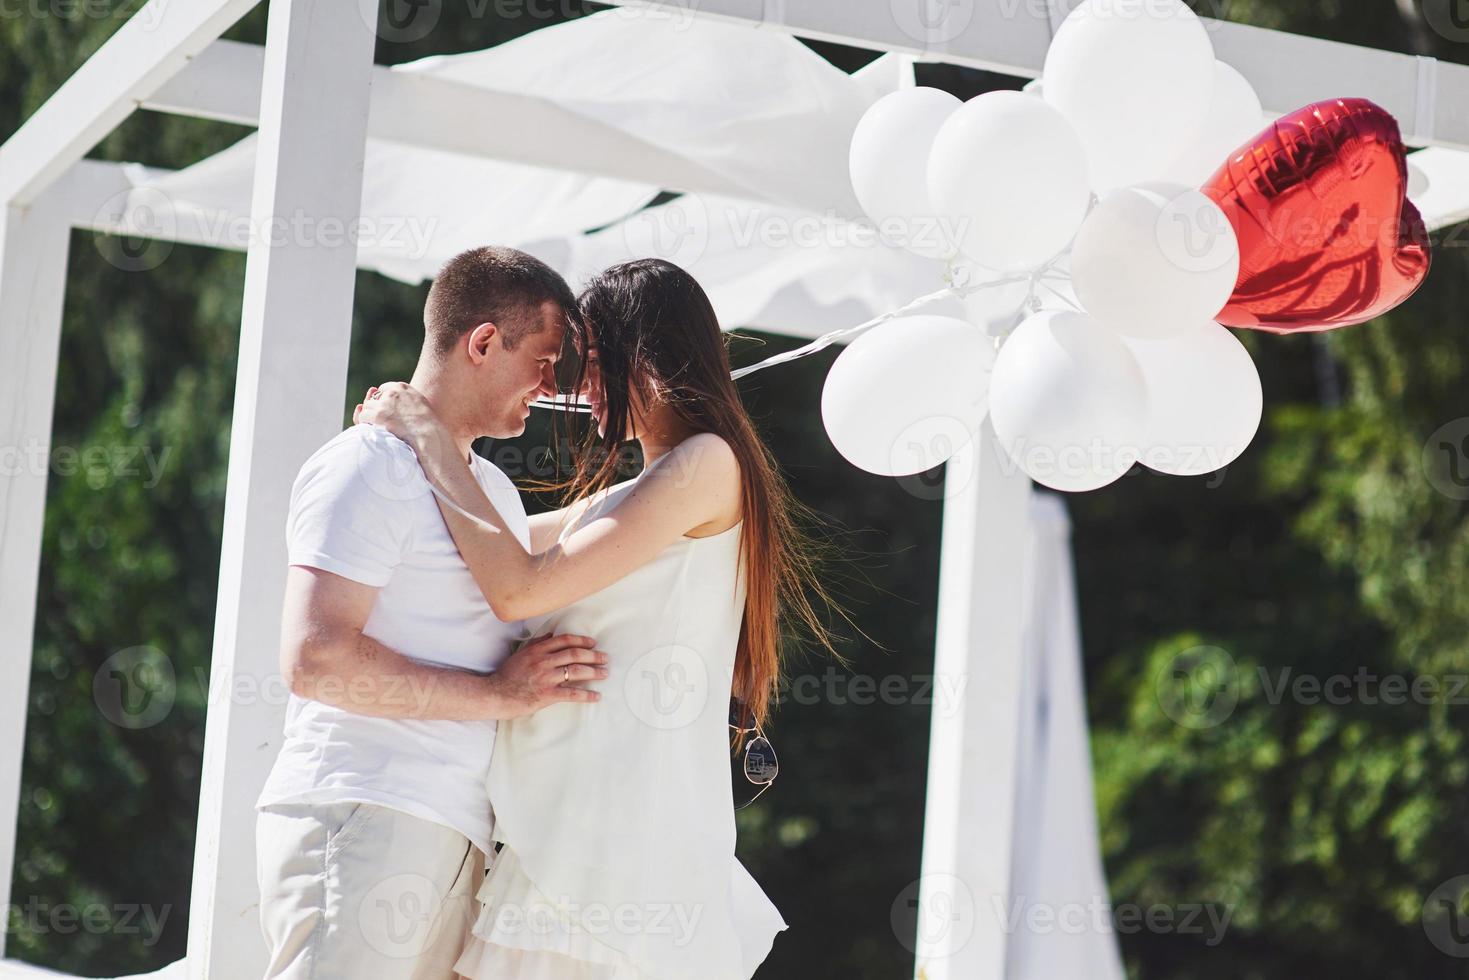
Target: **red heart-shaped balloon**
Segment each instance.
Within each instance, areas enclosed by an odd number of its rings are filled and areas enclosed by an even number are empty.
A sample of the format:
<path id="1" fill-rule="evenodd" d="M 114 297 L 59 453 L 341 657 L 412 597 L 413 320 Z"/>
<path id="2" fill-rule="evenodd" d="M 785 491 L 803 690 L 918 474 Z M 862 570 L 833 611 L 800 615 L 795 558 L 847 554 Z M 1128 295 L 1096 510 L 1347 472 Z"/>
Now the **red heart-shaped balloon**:
<path id="1" fill-rule="evenodd" d="M 1422 285 L 1431 265 L 1431 251 L 1421 214 L 1406 198 L 1407 178 L 1406 152 L 1396 120 L 1383 109 L 1364 99 L 1342 99 L 1310 105 L 1278 121 L 1233 155 L 1202 189 L 1223 208 L 1240 240 L 1241 269 L 1235 292 L 1217 320 L 1224 325 L 1284 333 L 1335 329 L 1367 321 L 1403 303 Z"/>

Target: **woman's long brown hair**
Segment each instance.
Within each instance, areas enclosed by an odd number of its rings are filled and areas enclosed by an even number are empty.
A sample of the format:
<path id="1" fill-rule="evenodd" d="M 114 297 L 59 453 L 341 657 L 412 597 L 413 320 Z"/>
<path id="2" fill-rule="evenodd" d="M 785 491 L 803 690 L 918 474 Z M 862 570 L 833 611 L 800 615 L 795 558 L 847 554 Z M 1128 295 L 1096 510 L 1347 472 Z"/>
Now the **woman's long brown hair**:
<path id="1" fill-rule="evenodd" d="M 618 449 L 623 434 L 633 436 L 632 388 L 667 405 L 695 431 L 717 434 L 730 445 L 739 462 L 743 523 L 740 546 L 741 571 L 746 581 L 746 601 L 731 691 L 757 723 L 764 723 L 782 673 L 782 627 L 832 648 L 828 632 L 812 601 L 836 608 L 818 577 L 817 550 L 806 529 L 812 514 L 791 495 L 772 456 L 759 437 L 731 379 L 726 340 L 707 295 L 692 276 L 674 264 L 659 259 L 641 259 L 611 267 L 593 279 L 578 297 L 582 322 L 574 324 L 577 351 L 595 348 L 600 364 L 604 401 L 603 420 L 608 439 L 599 441 L 594 428 L 578 458 L 570 492 L 579 498 L 612 485 L 621 470 Z M 587 375 L 584 357 L 577 369 L 574 390 L 580 391 Z"/>

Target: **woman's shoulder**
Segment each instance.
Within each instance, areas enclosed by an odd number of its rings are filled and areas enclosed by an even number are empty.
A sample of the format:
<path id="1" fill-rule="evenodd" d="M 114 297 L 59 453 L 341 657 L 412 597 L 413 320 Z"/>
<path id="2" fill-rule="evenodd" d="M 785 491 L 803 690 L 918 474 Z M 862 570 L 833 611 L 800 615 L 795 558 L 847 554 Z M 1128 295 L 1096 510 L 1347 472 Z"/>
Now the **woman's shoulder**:
<path id="1" fill-rule="evenodd" d="M 700 482 L 713 481 L 717 483 L 738 482 L 739 474 L 739 461 L 734 449 L 724 437 L 712 432 L 702 432 L 688 437 L 655 464 L 655 468 L 666 467 L 666 473 L 680 479 L 697 478 Z"/>
<path id="2" fill-rule="evenodd" d="M 691 522 L 685 537 L 701 538 L 713 532 L 721 533 L 740 521 L 742 514 L 742 483 L 739 459 L 734 449 L 726 439 L 714 433 L 700 433 L 686 439 L 654 465 L 661 470 L 661 492 L 669 502 L 678 497 L 684 514 Z"/>
<path id="3" fill-rule="evenodd" d="M 729 441 L 717 433 L 711 432 L 701 432 L 690 436 L 681 442 L 677 448 L 681 450 L 716 454 L 731 461 L 736 459 L 735 452 Z"/>

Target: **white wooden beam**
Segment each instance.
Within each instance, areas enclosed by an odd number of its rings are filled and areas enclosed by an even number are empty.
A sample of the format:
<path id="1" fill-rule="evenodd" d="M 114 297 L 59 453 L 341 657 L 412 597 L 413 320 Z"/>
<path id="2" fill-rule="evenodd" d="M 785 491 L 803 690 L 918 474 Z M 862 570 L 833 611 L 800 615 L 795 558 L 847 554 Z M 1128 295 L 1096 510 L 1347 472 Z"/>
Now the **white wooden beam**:
<path id="1" fill-rule="evenodd" d="M 0 207 L 0 625 L 0 787 L 0 908 L 8 908 L 14 864 L 44 514 L 70 230 L 53 195 L 45 195 L 29 207 Z M 4 954 L 5 933 L 0 929 L 0 957 Z"/>
<path id="2" fill-rule="evenodd" d="M 73 228 L 115 235 L 123 235 L 235 251 L 246 251 L 250 235 L 235 226 L 250 216 L 232 214 L 232 200 L 212 200 L 196 189 L 184 209 L 146 186 L 153 181 L 164 179 L 175 172 L 137 165 L 85 159 L 77 162 L 53 184 L 68 221 Z M 133 191 L 140 183 L 144 186 L 141 194 Z"/>
<path id="3" fill-rule="evenodd" d="M 57 980 L 55 978 L 70 977 L 70 975 L 49 970 L 16 960 L 0 960 L 0 980 Z"/>
<path id="4" fill-rule="evenodd" d="M 80 67 L 0 148 L 0 203 L 27 204 L 43 191 L 47 185 L 90 150 L 136 109 L 139 103 L 252 8 L 260 0 L 149 0 Z"/>
<path id="5" fill-rule="evenodd" d="M 673 190 L 762 199 L 761 188 L 738 184 L 723 175 L 616 128 L 570 111 L 553 101 L 518 92 L 491 91 L 425 73 L 397 71 L 377 65 L 373 71 L 369 137 L 423 148 L 644 183 L 654 182 Z M 145 109 L 255 126 L 257 102 L 249 94 L 259 90 L 263 51 L 259 46 L 217 40 L 170 83 L 142 102 Z M 566 153 L 571 144 L 578 148 L 575 154 Z"/>
<path id="6" fill-rule="evenodd" d="M 1031 495 L 1030 480 L 1003 454 L 987 421 L 977 446 L 964 450 L 946 466 L 934 678 L 935 706 L 932 718 L 918 913 L 916 976 L 923 980 L 1004 980 L 1008 941 L 1006 910 L 1010 907 L 1021 698 L 1023 600 Z"/>
<path id="7" fill-rule="evenodd" d="M 352 226 L 360 211 L 377 0 L 271 0 L 251 217 L 269 227 L 309 226 L 317 231 L 273 243 L 258 235 L 249 246 L 234 406 L 188 945 L 190 980 L 253 980 L 264 973 L 265 950 L 260 931 L 254 843 L 254 804 L 281 743 L 284 708 L 276 697 L 233 697 L 244 681 L 266 691 L 279 679 L 278 650 L 287 556 L 284 535 L 291 485 L 302 462 L 342 426 L 356 262 L 355 245 L 341 230 Z"/>
<path id="8" fill-rule="evenodd" d="M 17 960 L 0 960 L 0 980 L 57 980 L 61 978 L 68 980 L 83 980 L 73 975 L 47 969 Z M 185 980 L 185 961 L 180 959 L 158 971 L 116 978 L 114 980 Z"/>
<path id="9" fill-rule="evenodd" d="M 264 70 L 265 48 L 259 45 L 217 39 L 201 51 L 177 74 L 140 102 L 143 109 L 227 122 L 254 127 L 259 123 L 261 85 Z"/>
<path id="10" fill-rule="evenodd" d="M 988 0 L 956 3 L 920 0 L 862 3 L 790 3 L 759 0 L 603 0 L 617 6 L 648 9 L 663 17 L 706 16 L 786 31 L 797 36 L 875 50 L 901 52 L 929 60 L 1033 78 L 1041 74 L 1052 35 L 1051 3 L 1059 14 L 1074 8 L 1081 0 Z M 1284 114 L 1321 99 L 1365 96 L 1397 116 L 1411 145 L 1469 149 L 1469 67 L 1218 20 L 1205 19 L 1218 56 L 1240 70 L 1258 90 L 1267 111 Z"/>
<path id="11" fill-rule="evenodd" d="M 1441 230 L 1469 220 L 1469 153 L 1439 148 L 1429 148 L 1413 154 L 1409 158 L 1412 165 L 1422 173 L 1427 182 L 1427 190 L 1414 198 L 1430 231 Z M 1458 245 L 1462 238 L 1452 243 Z"/>

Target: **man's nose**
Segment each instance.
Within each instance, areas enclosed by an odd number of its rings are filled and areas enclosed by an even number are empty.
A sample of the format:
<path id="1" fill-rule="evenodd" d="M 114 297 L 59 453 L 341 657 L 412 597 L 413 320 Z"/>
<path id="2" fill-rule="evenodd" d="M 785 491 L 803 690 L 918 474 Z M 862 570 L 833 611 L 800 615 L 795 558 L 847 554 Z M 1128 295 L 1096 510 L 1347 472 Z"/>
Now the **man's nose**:
<path id="1" fill-rule="evenodd" d="M 549 366 L 542 372 L 539 394 L 543 397 L 555 397 L 558 393 L 558 386 L 554 366 Z"/>

